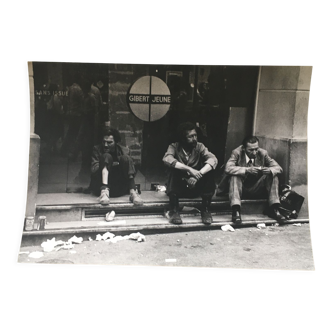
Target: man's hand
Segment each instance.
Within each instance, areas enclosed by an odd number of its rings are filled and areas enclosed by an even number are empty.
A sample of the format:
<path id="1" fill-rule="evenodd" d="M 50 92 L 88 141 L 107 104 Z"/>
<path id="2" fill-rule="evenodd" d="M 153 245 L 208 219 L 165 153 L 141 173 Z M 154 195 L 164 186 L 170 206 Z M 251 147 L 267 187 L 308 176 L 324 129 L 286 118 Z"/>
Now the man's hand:
<path id="1" fill-rule="evenodd" d="M 201 179 L 203 176 L 200 171 L 196 170 L 192 168 L 191 167 L 190 171 L 189 171 L 192 176 L 197 180 Z"/>
<path id="2" fill-rule="evenodd" d="M 250 167 L 246 168 L 246 173 L 256 175 L 260 172 L 260 169 L 261 171 L 260 167 L 258 167 L 252 166 L 254 167 Z"/>
<path id="3" fill-rule="evenodd" d="M 271 169 L 267 167 L 262 167 L 261 172 L 262 170 L 263 174 L 267 174 L 265 175 L 271 174 Z"/>
<path id="4" fill-rule="evenodd" d="M 197 182 L 197 179 L 193 177 L 190 177 L 187 181 L 188 185 L 190 189 L 194 188 Z"/>

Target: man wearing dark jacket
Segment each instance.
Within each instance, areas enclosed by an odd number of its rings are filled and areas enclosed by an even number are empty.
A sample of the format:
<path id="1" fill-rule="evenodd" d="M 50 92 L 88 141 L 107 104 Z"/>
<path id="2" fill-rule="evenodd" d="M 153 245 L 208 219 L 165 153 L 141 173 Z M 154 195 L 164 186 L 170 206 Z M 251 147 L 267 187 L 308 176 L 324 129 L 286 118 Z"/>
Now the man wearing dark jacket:
<path id="1" fill-rule="evenodd" d="M 218 162 L 216 157 L 201 143 L 197 142 L 197 133 L 194 124 L 186 122 L 180 125 L 178 129 L 178 142 L 170 144 L 163 158 L 164 164 L 169 167 L 169 175 L 167 187 L 167 193 L 169 197 L 170 205 L 170 221 L 175 224 L 181 224 L 182 220 L 179 214 L 179 197 L 193 197 L 202 196 L 202 202 L 201 215 L 203 224 L 211 224 L 212 218 L 209 209 L 212 197 L 215 191 L 215 186 L 213 170 L 216 168 Z"/>
<path id="2" fill-rule="evenodd" d="M 110 197 L 117 197 L 130 194 L 129 200 L 136 205 L 142 205 L 143 201 L 136 191 L 134 178 L 136 173 L 135 167 L 132 158 L 126 154 L 125 149 L 118 144 L 121 139 L 119 132 L 115 129 L 106 127 L 103 133 L 103 143 L 100 145 L 94 146 L 92 154 L 91 173 L 91 179 L 90 188 L 95 195 L 99 195 L 99 202 L 104 205 L 110 204 Z"/>
<path id="3" fill-rule="evenodd" d="M 265 191 L 268 195 L 269 211 L 268 215 L 280 222 L 286 221 L 280 213 L 278 209 L 280 205 L 279 196 L 279 183 L 277 175 L 282 173 L 282 169 L 278 163 L 268 155 L 266 150 L 259 148 L 259 139 L 254 136 L 249 136 L 244 139 L 241 146 L 232 151 L 231 156 L 226 165 L 225 169 L 225 173 L 229 178 L 229 194 L 230 204 L 232 208 L 232 221 L 237 224 L 242 223 L 241 214 L 241 201 L 242 193 L 249 197 L 261 196 Z"/>

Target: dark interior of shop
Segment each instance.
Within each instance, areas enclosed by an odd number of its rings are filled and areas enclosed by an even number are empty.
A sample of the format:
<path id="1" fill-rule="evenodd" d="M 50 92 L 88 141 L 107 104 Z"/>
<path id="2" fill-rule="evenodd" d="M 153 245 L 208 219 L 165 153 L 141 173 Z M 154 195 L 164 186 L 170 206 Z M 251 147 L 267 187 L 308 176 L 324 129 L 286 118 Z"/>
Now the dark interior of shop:
<path id="1" fill-rule="evenodd" d="M 40 161 L 38 193 L 56 193 L 77 192 L 89 186 L 90 178 L 89 155 L 92 146 L 102 141 L 102 128 L 106 125 L 119 129 L 121 136 L 121 145 L 128 148 L 137 168 L 136 181 L 142 191 L 153 190 L 155 184 L 165 185 L 167 176 L 166 169 L 162 160 L 169 144 L 175 141 L 176 128 L 181 122 L 190 121 L 196 124 L 199 139 L 218 159 L 219 163 L 215 174 L 217 184 L 225 161 L 230 156 L 231 150 L 240 145 L 244 136 L 252 133 L 252 129 L 257 87 L 258 66 L 169 65 L 120 64 L 98 64 L 33 62 L 35 97 L 35 133 L 40 136 Z M 70 155 L 64 148 L 64 144 L 75 144 L 68 135 L 69 122 L 68 115 L 68 90 L 75 83 L 88 90 L 92 87 L 100 91 L 101 103 L 92 118 L 91 134 L 88 138 L 82 135 L 82 147 L 89 139 L 88 151 L 79 146 L 76 155 Z M 169 109 L 163 117 L 155 121 L 142 121 L 132 111 L 127 101 L 128 91 L 135 81 L 144 76 L 156 76 L 167 84 L 171 97 Z"/>

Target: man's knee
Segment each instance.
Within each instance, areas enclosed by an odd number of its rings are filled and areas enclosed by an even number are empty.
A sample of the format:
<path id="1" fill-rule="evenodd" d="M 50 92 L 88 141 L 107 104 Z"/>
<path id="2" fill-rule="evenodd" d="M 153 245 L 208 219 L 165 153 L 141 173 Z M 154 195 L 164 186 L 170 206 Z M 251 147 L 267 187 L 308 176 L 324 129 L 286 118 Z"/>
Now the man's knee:
<path id="1" fill-rule="evenodd" d="M 277 183 L 279 182 L 278 176 L 273 174 L 274 173 L 269 173 L 271 174 L 265 174 L 261 176 L 263 177 L 261 177 L 263 181 L 270 183 L 274 182 Z"/>
<path id="2" fill-rule="evenodd" d="M 130 156 L 126 155 L 121 155 L 119 158 L 119 164 L 122 165 L 129 165 L 129 166 L 134 164 L 133 161 L 133 160 Z"/>
<path id="3" fill-rule="evenodd" d="M 110 153 L 105 153 L 102 155 L 101 162 L 101 168 L 104 169 L 105 165 L 109 171 L 110 167 L 112 167 L 113 162 L 113 158 Z"/>
<path id="4" fill-rule="evenodd" d="M 133 160 L 130 156 L 126 155 L 123 155 L 119 157 L 119 164 L 121 169 L 127 174 L 131 177 L 135 177 L 136 172 L 135 165 Z"/>

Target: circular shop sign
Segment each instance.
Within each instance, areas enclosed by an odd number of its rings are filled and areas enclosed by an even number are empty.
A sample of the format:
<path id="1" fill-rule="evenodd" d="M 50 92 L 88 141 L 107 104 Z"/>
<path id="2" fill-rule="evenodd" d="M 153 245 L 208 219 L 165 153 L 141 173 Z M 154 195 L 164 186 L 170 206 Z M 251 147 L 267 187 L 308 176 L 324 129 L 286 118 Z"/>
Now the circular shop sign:
<path id="1" fill-rule="evenodd" d="M 153 76 L 145 76 L 138 79 L 131 87 L 128 92 L 127 96 L 127 100 L 130 108 L 134 114 L 136 116 L 143 121 L 150 122 L 158 120 L 165 116 L 168 111 L 170 107 L 171 98 L 170 91 L 168 87 L 164 81 L 157 77 Z"/>

